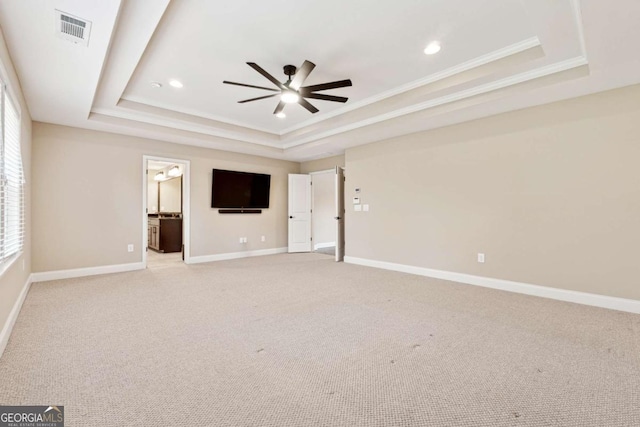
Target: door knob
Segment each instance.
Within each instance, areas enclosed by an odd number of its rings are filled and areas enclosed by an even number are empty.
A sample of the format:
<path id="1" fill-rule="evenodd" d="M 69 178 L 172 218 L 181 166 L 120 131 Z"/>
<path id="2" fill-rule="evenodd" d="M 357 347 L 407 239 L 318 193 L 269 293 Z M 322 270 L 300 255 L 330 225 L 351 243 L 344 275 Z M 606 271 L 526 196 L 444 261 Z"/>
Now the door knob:
<path id="1" fill-rule="evenodd" d="M 293 216 L 289 216 L 290 219 L 293 219 L 295 217 Z"/>
<path id="2" fill-rule="evenodd" d="M 334 218 L 334 219 L 339 220 L 342 218 L 338 216 L 337 216 L 335 217 Z"/>

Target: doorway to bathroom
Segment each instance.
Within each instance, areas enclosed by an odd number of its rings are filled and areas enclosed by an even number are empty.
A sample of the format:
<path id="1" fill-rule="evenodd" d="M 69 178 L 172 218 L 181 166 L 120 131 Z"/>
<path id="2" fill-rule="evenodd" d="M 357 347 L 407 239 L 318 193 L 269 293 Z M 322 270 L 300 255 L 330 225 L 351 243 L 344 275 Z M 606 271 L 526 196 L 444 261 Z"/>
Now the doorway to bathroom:
<path id="1" fill-rule="evenodd" d="M 143 201 L 143 262 L 147 268 L 156 269 L 173 266 L 189 262 L 189 161 L 177 159 L 148 156 L 144 156 L 143 167 L 144 174 Z"/>

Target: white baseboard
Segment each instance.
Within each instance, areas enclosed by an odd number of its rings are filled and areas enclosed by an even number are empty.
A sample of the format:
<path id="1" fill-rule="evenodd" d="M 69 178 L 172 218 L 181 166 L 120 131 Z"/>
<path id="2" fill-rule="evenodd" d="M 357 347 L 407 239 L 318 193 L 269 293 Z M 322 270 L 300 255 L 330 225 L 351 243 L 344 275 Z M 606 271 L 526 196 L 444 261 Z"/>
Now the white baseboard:
<path id="1" fill-rule="evenodd" d="M 32 278 L 33 282 L 38 282 L 62 279 L 81 277 L 105 274 L 131 271 L 145 269 L 144 264 L 141 262 L 134 263 L 102 266 L 63 270 L 33 273 Z"/>
<path id="2" fill-rule="evenodd" d="M 344 262 L 354 264 L 396 271 L 479 286 L 546 298 L 627 312 L 640 314 L 640 300 L 635 300 L 562 289 L 548 287 L 512 281 L 465 274 L 413 266 L 354 257 L 344 256 Z"/>
<path id="3" fill-rule="evenodd" d="M 284 253 L 288 252 L 288 248 L 284 247 L 280 248 L 276 248 L 256 250 L 245 251 L 241 252 L 218 254 L 201 256 L 192 256 L 189 261 L 189 264 L 203 263 L 217 261 L 236 259 L 249 257 L 269 255 Z"/>
<path id="4" fill-rule="evenodd" d="M 324 248 L 335 247 L 337 243 L 333 242 L 328 242 L 326 243 L 322 243 L 314 244 L 314 250 L 316 250 Z"/>
<path id="5" fill-rule="evenodd" d="M 8 343 L 12 331 L 27 295 L 32 282 L 33 282 L 31 274 L 27 279 L 20 294 L 15 302 L 11 311 L 0 333 L 0 358 L 1 358 Z"/>

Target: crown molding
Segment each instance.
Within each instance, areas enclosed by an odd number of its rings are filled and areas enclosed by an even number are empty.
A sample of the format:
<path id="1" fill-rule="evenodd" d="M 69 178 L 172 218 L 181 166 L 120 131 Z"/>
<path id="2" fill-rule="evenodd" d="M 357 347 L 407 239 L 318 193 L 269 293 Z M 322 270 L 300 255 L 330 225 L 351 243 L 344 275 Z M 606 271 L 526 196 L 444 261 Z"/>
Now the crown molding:
<path id="1" fill-rule="evenodd" d="M 570 0 L 573 12 L 575 24 L 577 29 L 581 52 L 583 57 L 588 58 L 586 45 L 586 41 L 584 32 L 584 28 L 580 3 L 580 0 Z"/>
<path id="2" fill-rule="evenodd" d="M 376 116 L 354 123 L 333 129 L 282 145 L 284 150 L 288 149 L 346 132 L 405 115 L 479 95 L 488 93 L 493 91 L 558 73 L 583 66 L 588 65 L 587 59 L 582 56 L 552 64 L 522 73 L 493 82 L 414 105 Z"/>
<path id="3" fill-rule="evenodd" d="M 538 37 L 532 37 L 522 41 L 475 58 L 471 60 L 449 68 L 395 88 L 354 103 L 326 114 L 321 117 L 311 119 L 283 130 L 279 135 L 286 135 L 286 134 L 340 115 L 406 92 L 453 76 L 473 69 L 523 52 L 527 50 L 541 46 L 541 43 Z"/>
<path id="4" fill-rule="evenodd" d="M 203 119 L 215 121 L 226 124 L 240 127 L 256 131 L 267 133 L 278 137 L 280 133 L 270 130 L 242 122 L 229 119 L 223 117 L 205 113 L 204 112 L 186 109 L 160 103 L 154 103 L 152 104 L 145 100 L 139 97 L 130 95 L 125 97 L 121 97 L 119 103 L 123 101 L 127 101 L 151 107 L 162 109 L 169 111 L 173 111 L 178 113 Z"/>
<path id="5" fill-rule="evenodd" d="M 526 51 L 541 46 L 540 40 L 535 36 L 522 41 L 494 51 L 458 65 L 414 81 L 393 89 L 354 103 L 317 118 L 314 118 L 279 132 L 275 132 L 224 118 L 190 110 L 180 109 L 167 105 L 148 104 L 145 100 L 132 96 L 122 97 L 120 101 L 133 102 L 142 105 L 172 111 L 199 119 L 211 120 L 226 124 L 266 133 L 273 136 L 281 137 L 293 131 L 315 124 L 380 101 L 459 74 Z M 214 136 L 278 148 L 288 148 L 287 144 L 269 142 L 261 138 L 257 138 L 216 128 L 165 116 L 159 118 L 155 115 L 125 108 L 120 105 L 116 105 L 112 108 L 96 107 L 90 111 L 93 113 L 165 126 L 169 124 L 179 129 Z M 309 141 L 299 142 L 292 142 L 290 146 L 297 146 Z"/>
<path id="6" fill-rule="evenodd" d="M 473 87 L 362 119 L 355 122 L 327 129 L 311 134 L 295 136 L 289 134 L 294 132 L 384 100 L 443 80 L 533 49 L 542 48 L 540 39 L 534 36 L 460 64 L 359 101 L 277 132 L 197 111 L 185 109 L 176 109 L 172 106 L 147 104 L 145 100 L 134 96 L 122 96 L 117 105 L 110 107 L 97 107 L 92 109 L 92 113 L 146 124 L 151 126 L 172 127 L 178 132 L 191 132 L 192 136 L 203 135 L 279 149 L 284 151 L 320 140 L 406 115 L 485 94 L 575 68 L 588 65 L 585 43 L 580 0 L 570 0 L 582 55 Z M 239 129 L 224 128 L 233 126 Z"/>
<path id="7" fill-rule="evenodd" d="M 215 127 L 197 124 L 167 117 L 143 113 L 134 110 L 121 108 L 93 108 L 92 113 L 115 118 L 124 119 L 136 122 L 142 122 L 148 124 L 174 128 L 174 129 L 232 140 L 250 143 L 262 146 L 281 149 L 283 144 L 276 142 L 272 142 L 259 138 L 254 138 L 235 132 L 226 131 Z"/>
<path id="8" fill-rule="evenodd" d="M 124 108 L 95 108 L 92 112 L 100 115 L 153 125 L 165 127 L 169 126 L 176 130 L 239 141 L 266 147 L 286 150 L 326 138 L 388 120 L 488 93 L 526 82 L 566 71 L 583 66 L 588 65 L 587 57 L 579 56 L 501 79 L 496 81 L 412 105 L 322 132 L 285 143 L 266 141 L 262 138 L 251 137 L 243 134 L 183 120 L 166 117 Z"/>

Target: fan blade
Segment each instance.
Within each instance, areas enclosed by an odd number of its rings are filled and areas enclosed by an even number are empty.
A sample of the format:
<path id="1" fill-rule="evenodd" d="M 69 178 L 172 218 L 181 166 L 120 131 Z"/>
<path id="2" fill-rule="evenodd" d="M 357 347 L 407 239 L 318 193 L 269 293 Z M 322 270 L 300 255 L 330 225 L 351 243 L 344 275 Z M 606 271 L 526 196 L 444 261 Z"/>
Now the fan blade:
<path id="1" fill-rule="evenodd" d="M 303 64 L 297 71 L 292 81 L 289 85 L 289 87 L 295 90 L 298 90 L 311 72 L 315 68 L 315 64 L 309 61 L 305 60 Z"/>
<path id="2" fill-rule="evenodd" d="M 319 110 L 303 98 L 301 97 L 298 102 L 298 103 L 312 113 L 315 113 L 319 111 Z"/>
<path id="3" fill-rule="evenodd" d="M 279 88 L 286 91 L 286 87 L 279 81 L 255 63 L 251 62 L 247 62 L 247 64 L 266 78 L 274 84 Z"/>
<path id="4" fill-rule="evenodd" d="M 271 94 L 273 95 L 268 95 L 260 97 L 238 101 L 238 103 L 245 103 L 258 100 L 269 98 L 276 96 L 278 95 L 276 94 Z"/>
<path id="5" fill-rule="evenodd" d="M 273 113 L 273 114 L 277 114 L 281 112 L 284 108 L 286 104 L 282 101 L 280 101 L 277 106 Z"/>
<path id="6" fill-rule="evenodd" d="M 239 86 L 253 88 L 271 91 L 277 92 L 280 90 L 276 89 L 259 86 L 252 85 L 227 81 L 223 81 L 224 84 L 227 84 Z"/>
<path id="7" fill-rule="evenodd" d="M 301 93 L 307 93 L 316 91 L 320 91 L 332 89 L 352 86 L 352 83 L 350 79 L 345 80 L 337 81 L 315 85 L 303 87 L 300 89 Z"/>
<path id="8" fill-rule="evenodd" d="M 306 98 L 316 99 L 328 101 L 339 102 L 344 103 L 348 101 L 348 98 L 344 97 L 329 95 L 320 94 L 314 93 L 310 93 L 306 95 L 303 96 Z"/>

